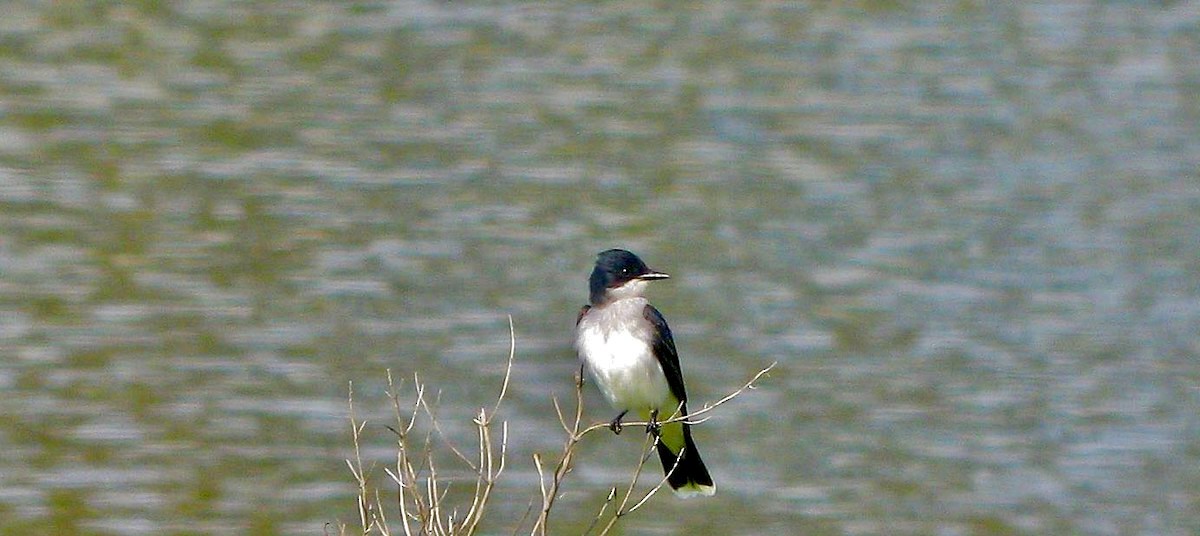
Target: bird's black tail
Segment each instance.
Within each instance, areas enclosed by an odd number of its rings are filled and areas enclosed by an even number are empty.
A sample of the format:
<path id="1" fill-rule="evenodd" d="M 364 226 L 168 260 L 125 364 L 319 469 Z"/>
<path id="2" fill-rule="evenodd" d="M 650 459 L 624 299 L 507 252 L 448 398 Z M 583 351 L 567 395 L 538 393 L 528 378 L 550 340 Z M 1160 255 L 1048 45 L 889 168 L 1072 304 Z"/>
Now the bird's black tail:
<path id="1" fill-rule="evenodd" d="M 683 445 L 678 454 L 674 452 L 662 439 L 657 444 L 657 451 L 667 477 L 667 482 L 676 495 L 684 498 L 698 496 L 710 496 L 715 493 L 716 487 L 695 445 L 690 430 L 690 426 L 686 423 L 682 422 L 664 426 L 680 425 L 682 429 Z"/>

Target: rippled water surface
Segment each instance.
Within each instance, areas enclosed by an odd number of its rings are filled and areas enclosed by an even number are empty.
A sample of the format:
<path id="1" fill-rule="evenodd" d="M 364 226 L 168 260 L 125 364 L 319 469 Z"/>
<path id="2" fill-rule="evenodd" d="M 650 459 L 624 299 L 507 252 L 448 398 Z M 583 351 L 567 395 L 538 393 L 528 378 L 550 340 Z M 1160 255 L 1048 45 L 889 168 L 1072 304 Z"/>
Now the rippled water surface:
<path id="1" fill-rule="evenodd" d="M 663 494 L 623 522 L 627 534 L 1190 535 L 1200 533 L 1200 10 L 1199 2 L 609 2 L 588 4 L 420 1 L 329 3 L 301 2 L 12 2 L 0 19 L 0 478 L 0 532 L 8 534 L 321 534 L 328 523 L 356 521 L 346 394 L 353 380 L 367 462 L 389 463 L 385 369 L 407 379 L 417 372 L 439 395 L 446 433 L 470 443 L 470 416 L 499 389 L 513 315 L 517 367 L 503 415 L 510 425 L 509 467 L 486 522 L 490 534 L 510 534 L 537 492 L 533 453 L 553 455 L 564 440 L 549 400 L 571 394 L 571 329 L 595 252 L 625 246 L 674 278 L 650 290 L 675 331 L 693 405 L 717 399 L 774 360 L 780 366 L 758 389 L 721 408 L 695 434 L 722 491 L 710 500 L 682 502 Z M 640 441 L 636 434 L 589 436 L 554 517 L 558 533 L 581 533 L 611 487 L 627 480 Z M 608 420 L 612 412 L 589 390 L 588 420 Z"/>

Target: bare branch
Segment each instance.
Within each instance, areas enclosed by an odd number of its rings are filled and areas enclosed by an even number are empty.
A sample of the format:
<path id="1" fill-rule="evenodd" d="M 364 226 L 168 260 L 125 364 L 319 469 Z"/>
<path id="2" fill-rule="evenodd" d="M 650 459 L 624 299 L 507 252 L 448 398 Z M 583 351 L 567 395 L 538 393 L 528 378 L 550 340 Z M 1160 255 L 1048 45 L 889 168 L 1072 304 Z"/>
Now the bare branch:
<path id="1" fill-rule="evenodd" d="M 704 415 L 729 402 L 747 390 L 753 390 L 758 380 L 770 372 L 779 363 L 776 361 L 756 374 L 740 388 L 732 392 L 713 403 L 705 404 L 701 409 L 691 412 L 687 415 L 674 415 L 668 419 L 656 423 L 662 425 L 678 422 L 685 422 L 689 424 L 701 424 L 703 420 L 692 420 L 696 417 Z M 579 435 L 585 435 L 600 429 L 609 429 L 610 422 L 594 423 L 581 431 Z M 623 426 L 647 426 L 653 424 L 647 421 L 635 421 L 631 422 L 623 422 Z"/>
<path id="2" fill-rule="evenodd" d="M 360 435 L 366 422 L 359 424 L 356 420 L 353 399 L 353 382 L 348 383 L 348 398 L 349 414 L 352 430 L 352 439 L 354 447 L 354 461 L 345 460 L 355 478 L 358 485 L 359 492 L 357 501 L 361 527 L 364 534 L 368 533 L 369 527 L 367 517 L 367 505 L 368 497 L 366 479 L 362 465 L 360 443 Z"/>
<path id="3" fill-rule="evenodd" d="M 557 397 L 552 395 L 552 403 L 558 417 L 560 423 L 562 427 L 566 433 L 571 434 L 572 432 L 570 425 L 567 422 L 567 420 L 562 411 L 559 403 Z"/>
<path id="4" fill-rule="evenodd" d="M 616 487 L 612 486 L 605 500 L 596 515 L 583 534 L 586 536 L 592 531 L 603 517 L 606 510 L 612 503 L 616 495 Z"/>
<path id="5" fill-rule="evenodd" d="M 497 398 L 496 403 L 493 407 L 492 415 L 497 414 L 502 403 L 506 395 L 510 381 L 515 353 L 515 331 L 511 314 L 507 316 L 510 330 L 510 345 L 509 354 L 506 366 L 505 374 L 500 393 Z"/>
<path id="6" fill-rule="evenodd" d="M 581 370 L 575 381 L 576 409 L 573 424 L 568 425 L 555 398 L 554 404 L 564 428 L 567 432 L 568 438 L 564 445 L 562 454 L 557 464 L 549 483 L 546 483 L 539 456 L 535 455 L 535 463 L 538 469 L 543 501 L 543 507 L 531 531 L 531 535 L 546 535 L 549 513 L 557 497 L 559 488 L 563 479 L 570 472 L 575 452 L 575 445 L 582 439 L 582 435 L 579 431 L 582 419 L 582 389 L 583 383 Z"/>
<path id="7" fill-rule="evenodd" d="M 480 470 L 470 459 L 459 450 L 441 428 L 439 420 L 432 409 L 427 402 L 422 398 L 420 402 L 424 411 L 429 418 L 431 425 L 449 450 L 474 471 Z M 440 400 L 440 392 L 438 397 Z"/>

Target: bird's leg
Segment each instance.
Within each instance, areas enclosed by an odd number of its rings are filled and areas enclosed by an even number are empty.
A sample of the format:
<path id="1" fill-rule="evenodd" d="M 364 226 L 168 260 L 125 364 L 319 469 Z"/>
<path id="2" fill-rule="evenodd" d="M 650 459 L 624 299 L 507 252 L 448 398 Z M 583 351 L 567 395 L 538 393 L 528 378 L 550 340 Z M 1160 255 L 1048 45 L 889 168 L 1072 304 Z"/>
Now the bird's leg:
<path id="1" fill-rule="evenodd" d="M 661 424 L 659 424 L 657 420 L 659 410 L 655 409 L 651 410 L 649 420 L 646 428 L 648 433 L 658 438 L 661 431 Z"/>
<path id="2" fill-rule="evenodd" d="M 622 428 L 621 419 L 627 414 L 629 410 L 624 410 L 613 419 L 610 421 L 609 426 L 610 430 L 615 434 L 620 434 Z"/>

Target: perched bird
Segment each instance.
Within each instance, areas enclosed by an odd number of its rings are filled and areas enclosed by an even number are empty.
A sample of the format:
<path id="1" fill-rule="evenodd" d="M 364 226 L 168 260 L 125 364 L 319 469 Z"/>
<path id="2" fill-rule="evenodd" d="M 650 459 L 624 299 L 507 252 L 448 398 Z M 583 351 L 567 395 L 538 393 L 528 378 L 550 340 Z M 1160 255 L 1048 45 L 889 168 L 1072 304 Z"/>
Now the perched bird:
<path id="1" fill-rule="evenodd" d="M 678 355 L 670 329 L 663 315 L 642 296 L 648 282 L 669 278 L 667 274 L 652 270 L 633 253 L 618 248 L 600 252 L 589 280 L 590 303 L 582 308 L 577 319 L 575 345 L 579 358 L 609 403 L 620 412 L 611 424 L 612 431 L 619 433 L 622 419 L 629 411 L 649 422 L 668 419 L 677 413 L 687 416 L 686 393 Z M 649 427 L 649 431 L 659 435 L 657 450 L 670 486 L 677 495 L 683 497 L 714 495 L 716 487 L 694 443 L 688 422 L 675 422 Z"/>

